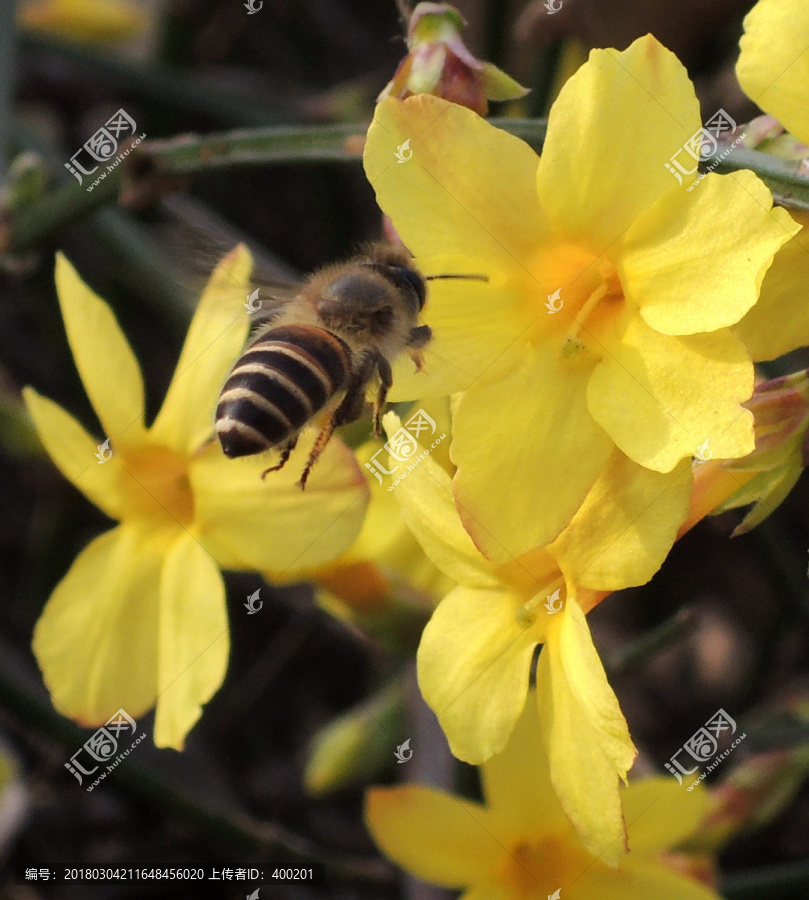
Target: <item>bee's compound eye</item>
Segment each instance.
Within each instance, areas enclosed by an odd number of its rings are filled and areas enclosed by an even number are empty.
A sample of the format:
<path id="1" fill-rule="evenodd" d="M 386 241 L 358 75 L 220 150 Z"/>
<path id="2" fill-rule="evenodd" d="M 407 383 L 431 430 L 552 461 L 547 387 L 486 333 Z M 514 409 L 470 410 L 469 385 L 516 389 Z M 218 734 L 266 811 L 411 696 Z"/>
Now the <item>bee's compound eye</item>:
<path id="1" fill-rule="evenodd" d="M 397 277 L 409 285 L 413 290 L 418 300 L 418 305 L 419 311 L 423 309 L 426 301 L 426 288 L 424 280 L 420 274 L 413 268 L 406 266 L 396 266 L 391 268 Z"/>

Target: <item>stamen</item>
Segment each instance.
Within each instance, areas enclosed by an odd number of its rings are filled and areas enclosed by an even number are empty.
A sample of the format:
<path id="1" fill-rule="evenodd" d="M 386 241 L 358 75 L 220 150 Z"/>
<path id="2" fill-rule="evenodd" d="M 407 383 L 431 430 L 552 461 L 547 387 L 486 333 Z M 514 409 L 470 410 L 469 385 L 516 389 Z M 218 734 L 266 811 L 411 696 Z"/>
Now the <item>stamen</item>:
<path id="1" fill-rule="evenodd" d="M 575 358 L 586 346 L 579 336 L 582 329 L 598 304 L 607 296 L 622 296 L 622 290 L 614 266 L 608 262 L 603 262 L 599 267 L 599 273 L 602 277 L 602 281 L 598 288 L 589 296 L 575 317 L 575 321 L 562 342 L 561 355 L 565 358 Z"/>

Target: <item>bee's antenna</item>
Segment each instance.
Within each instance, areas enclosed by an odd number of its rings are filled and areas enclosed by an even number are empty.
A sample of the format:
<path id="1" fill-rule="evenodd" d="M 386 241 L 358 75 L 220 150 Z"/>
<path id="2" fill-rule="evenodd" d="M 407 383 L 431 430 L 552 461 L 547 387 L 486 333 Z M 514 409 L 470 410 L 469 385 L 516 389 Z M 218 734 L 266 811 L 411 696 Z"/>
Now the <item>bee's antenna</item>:
<path id="1" fill-rule="evenodd" d="M 486 275 L 478 274 L 461 274 L 452 273 L 448 274 L 444 274 L 428 276 L 423 276 L 425 281 L 446 279 L 473 280 L 488 282 L 490 278 Z"/>

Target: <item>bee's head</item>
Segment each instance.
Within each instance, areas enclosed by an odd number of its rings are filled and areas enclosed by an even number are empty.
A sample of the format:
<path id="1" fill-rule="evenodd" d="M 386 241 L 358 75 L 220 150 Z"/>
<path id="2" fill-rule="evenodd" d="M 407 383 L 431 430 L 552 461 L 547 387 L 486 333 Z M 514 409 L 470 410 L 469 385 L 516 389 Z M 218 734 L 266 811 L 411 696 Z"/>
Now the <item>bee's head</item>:
<path id="1" fill-rule="evenodd" d="M 425 282 L 416 271 L 406 266 L 389 266 L 375 262 L 361 263 L 336 277 L 325 286 L 317 302 L 318 314 L 325 326 L 365 336 L 370 339 L 384 338 L 394 331 L 414 327 L 426 296 Z"/>

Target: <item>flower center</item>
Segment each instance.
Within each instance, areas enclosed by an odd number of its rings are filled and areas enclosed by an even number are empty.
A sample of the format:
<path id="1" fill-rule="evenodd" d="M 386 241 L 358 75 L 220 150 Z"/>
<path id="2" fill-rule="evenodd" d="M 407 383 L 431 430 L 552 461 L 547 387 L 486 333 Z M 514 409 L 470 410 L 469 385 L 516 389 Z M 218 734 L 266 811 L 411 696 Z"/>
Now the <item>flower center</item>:
<path id="1" fill-rule="evenodd" d="M 560 889 L 564 898 L 564 887 L 569 885 L 593 861 L 582 848 L 558 835 L 535 841 L 522 841 L 511 848 L 502 871 L 502 879 L 508 887 L 511 896 L 528 899 L 544 900 Z"/>
<path id="2" fill-rule="evenodd" d="M 192 523 L 194 516 L 194 500 L 188 476 L 188 465 L 186 459 L 165 448 L 148 446 L 126 453 L 122 460 L 122 486 L 126 507 L 132 517 L 154 519 L 155 525 L 175 523 L 185 527 Z"/>
<path id="3" fill-rule="evenodd" d="M 540 614 L 551 615 L 562 610 L 564 603 L 561 586 L 557 587 L 550 585 L 548 589 L 536 594 L 516 610 L 515 618 L 518 625 L 523 628 L 527 628 L 534 624 Z M 562 585 L 561 579 L 558 584 Z"/>
<path id="4" fill-rule="evenodd" d="M 597 268 L 602 281 L 586 299 L 577 312 L 572 313 L 574 321 L 563 340 L 560 354 L 566 358 L 573 358 L 586 348 L 586 343 L 581 336 L 582 329 L 589 330 L 604 324 L 604 316 L 609 314 L 608 306 L 612 306 L 617 301 L 623 301 L 623 290 L 615 268 L 609 261 L 603 261 Z M 587 329 L 588 321 L 591 327 Z"/>

